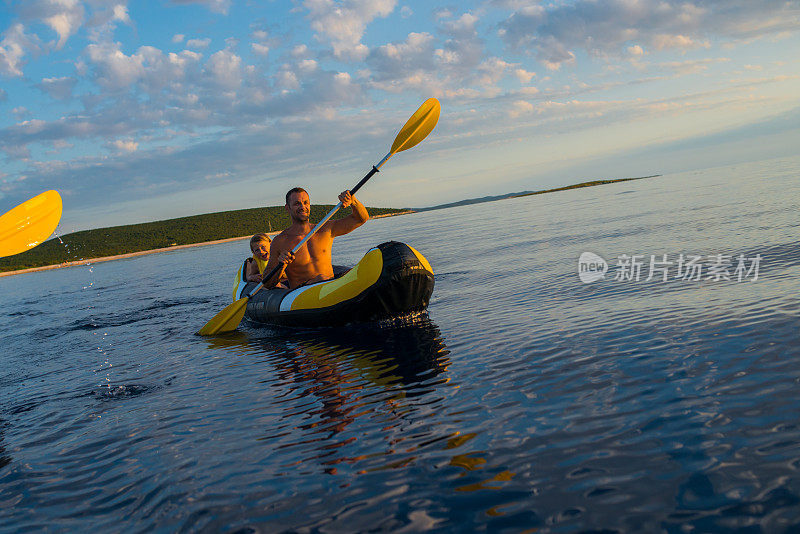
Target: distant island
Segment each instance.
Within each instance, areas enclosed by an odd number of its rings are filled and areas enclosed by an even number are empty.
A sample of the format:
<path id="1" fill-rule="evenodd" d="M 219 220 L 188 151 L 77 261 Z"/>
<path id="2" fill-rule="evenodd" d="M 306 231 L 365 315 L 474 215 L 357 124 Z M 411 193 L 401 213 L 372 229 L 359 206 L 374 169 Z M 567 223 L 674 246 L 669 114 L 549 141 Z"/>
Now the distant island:
<path id="1" fill-rule="evenodd" d="M 494 196 L 488 196 L 463 200 L 455 202 L 428 207 L 420 208 L 413 208 L 413 212 L 421 212 L 448 208 L 514 198 L 535 195 L 585 187 L 589 187 L 642 179 L 659 177 L 662 175 L 651 175 L 649 176 L 590 181 L 551 189 L 532 191 L 525 191 Z"/>
<path id="2" fill-rule="evenodd" d="M 0 273 L 58 265 L 81 263 L 87 260 L 103 258 L 154 250 L 166 250 L 178 247 L 250 236 L 258 232 L 279 231 L 288 226 L 288 217 L 283 206 L 244 209 L 191 216 L 152 222 L 81 231 L 68 234 L 51 239 L 33 249 L 20 254 L 0 259 Z M 371 218 L 403 213 L 409 210 L 368 207 Z M 311 221 L 318 221 L 332 209 L 333 205 L 314 205 L 311 211 Z M 339 218 L 347 215 L 347 211 L 340 211 L 333 218 Z"/>
<path id="3" fill-rule="evenodd" d="M 33 249 L 17 255 L 0 259 L 0 273 L 11 273 L 16 271 L 84 263 L 90 260 L 108 259 L 129 255 L 243 238 L 259 232 L 270 231 L 277 232 L 287 227 L 289 223 L 283 205 L 212 213 L 144 223 L 81 231 L 53 238 Z M 425 208 L 367 208 L 371 218 L 435 210 L 566 190 L 657 177 L 662 175 L 653 175 L 642 177 L 591 181 L 547 190 L 527 191 L 469 199 Z M 333 205 L 316 205 L 312 207 L 311 220 L 317 221 L 330 211 Z M 344 217 L 346 212 L 336 213 L 335 218 Z"/>

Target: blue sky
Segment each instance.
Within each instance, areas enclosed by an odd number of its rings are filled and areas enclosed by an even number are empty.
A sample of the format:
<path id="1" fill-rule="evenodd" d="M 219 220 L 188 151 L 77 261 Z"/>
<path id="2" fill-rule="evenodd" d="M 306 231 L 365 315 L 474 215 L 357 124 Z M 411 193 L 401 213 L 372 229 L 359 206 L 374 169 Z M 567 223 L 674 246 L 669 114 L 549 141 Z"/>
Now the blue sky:
<path id="1" fill-rule="evenodd" d="M 427 206 L 471 197 L 563 185 L 587 180 L 666 173 L 797 154 L 800 134 L 800 1 L 740 0 L 580 0 L 543 2 L 512 0 L 446 2 L 390 0 L 298 0 L 293 2 L 216 0 L 29 0 L 0 2 L 0 213 L 47 189 L 58 189 L 66 203 L 60 232 L 247 207 L 282 204 L 286 188 L 305 185 L 315 203 L 333 203 L 339 191 L 355 184 L 387 151 L 397 131 L 421 102 L 434 95 L 443 103 L 439 126 L 424 143 L 392 159 L 358 196 L 368 205 L 402 207 Z"/>

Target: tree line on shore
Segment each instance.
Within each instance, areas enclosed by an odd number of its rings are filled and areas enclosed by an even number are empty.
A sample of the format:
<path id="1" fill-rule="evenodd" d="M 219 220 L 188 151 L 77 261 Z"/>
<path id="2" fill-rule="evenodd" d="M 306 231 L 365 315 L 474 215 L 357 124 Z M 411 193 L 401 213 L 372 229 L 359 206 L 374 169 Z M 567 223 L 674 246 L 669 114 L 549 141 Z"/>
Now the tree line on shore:
<path id="1" fill-rule="evenodd" d="M 289 218 L 283 206 L 244 209 L 191 216 L 145 223 L 80 231 L 53 238 L 32 249 L 20 254 L 0 259 L 0 272 L 55 265 L 76 261 L 117 255 L 245 236 L 272 230 L 279 231 L 289 226 Z M 332 209 L 333 205 L 313 205 L 311 212 L 311 221 L 318 221 Z M 385 215 L 405 211 L 391 208 L 367 208 L 370 216 Z M 350 210 L 339 210 L 333 218 L 340 218 L 348 214 Z"/>

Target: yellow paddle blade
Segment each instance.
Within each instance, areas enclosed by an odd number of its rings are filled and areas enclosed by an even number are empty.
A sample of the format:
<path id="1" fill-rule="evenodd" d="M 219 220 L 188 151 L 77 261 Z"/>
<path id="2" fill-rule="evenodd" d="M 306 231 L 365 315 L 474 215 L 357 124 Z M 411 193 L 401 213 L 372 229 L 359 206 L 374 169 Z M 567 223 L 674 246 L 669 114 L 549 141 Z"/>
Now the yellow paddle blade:
<path id="1" fill-rule="evenodd" d="M 0 257 L 9 256 L 23 252 L 37 246 L 51 235 L 58 225 L 62 212 L 62 201 L 58 192 L 54 190 L 49 190 L 19 205 L 0 216 Z"/>
<path id="2" fill-rule="evenodd" d="M 395 139 L 390 152 L 392 154 L 411 148 L 423 140 L 434 128 L 437 124 L 440 112 L 440 102 L 435 98 L 428 98 L 408 120 L 400 131 Z"/>
<path id="3" fill-rule="evenodd" d="M 197 335 L 205 336 L 214 335 L 219 333 L 228 332 L 236 330 L 242 319 L 246 310 L 246 306 L 249 299 L 248 297 L 244 297 L 229 305 L 217 314 L 204 326 L 197 332 Z"/>

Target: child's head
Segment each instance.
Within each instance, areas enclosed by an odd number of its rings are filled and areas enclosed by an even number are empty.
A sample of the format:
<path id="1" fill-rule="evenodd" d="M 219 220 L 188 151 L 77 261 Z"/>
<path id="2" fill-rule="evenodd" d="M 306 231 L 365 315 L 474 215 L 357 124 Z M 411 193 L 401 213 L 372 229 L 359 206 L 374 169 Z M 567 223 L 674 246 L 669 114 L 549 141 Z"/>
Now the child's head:
<path id="1" fill-rule="evenodd" d="M 264 260 L 269 260 L 269 254 L 271 241 L 267 234 L 263 233 L 259 233 L 252 236 L 250 240 L 250 248 L 254 255 Z"/>

